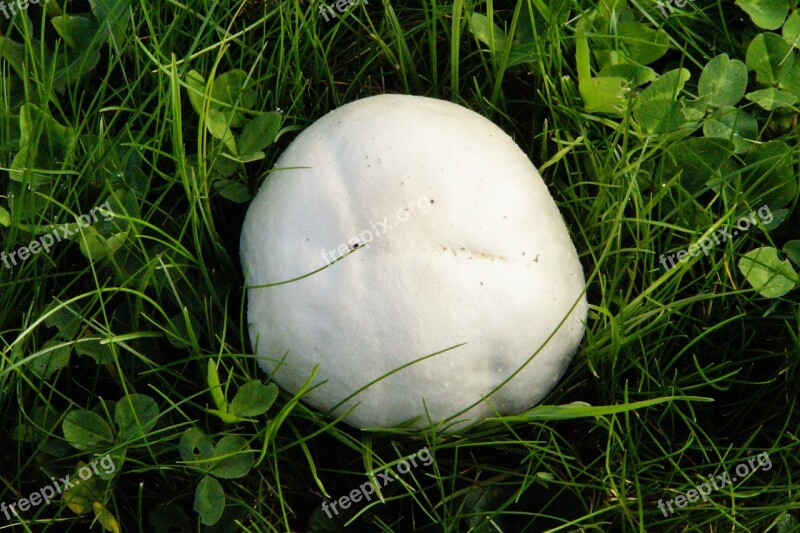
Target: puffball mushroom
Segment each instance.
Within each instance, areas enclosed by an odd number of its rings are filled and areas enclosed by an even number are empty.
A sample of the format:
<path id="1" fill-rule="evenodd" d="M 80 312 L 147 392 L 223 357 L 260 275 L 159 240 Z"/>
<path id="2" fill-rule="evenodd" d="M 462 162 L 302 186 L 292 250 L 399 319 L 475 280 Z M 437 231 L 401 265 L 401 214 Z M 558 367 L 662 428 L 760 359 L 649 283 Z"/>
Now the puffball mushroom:
<path id="1" fill-rule="evenodd" d="M 426 97 L 385 95 L 355 101 L 328 113 L 302 132 L 283 153 L 248 209 L 241 236 L 241 257 L 247 285 L 249 334 L 260 363 L 278 385 L 295 394 L 319 367 L 311 391 L 303 397 L 310 406 L 339 415 L 354 427 L 426 427 L 452 417 L 450 431 L 493 415 L 519 413 L 540 402 L 562 377 L 583 336 L 587 309 L 582 268 L 564 222 L 538 171 L 512 139 L 489 120 L 459 105 Z"/>

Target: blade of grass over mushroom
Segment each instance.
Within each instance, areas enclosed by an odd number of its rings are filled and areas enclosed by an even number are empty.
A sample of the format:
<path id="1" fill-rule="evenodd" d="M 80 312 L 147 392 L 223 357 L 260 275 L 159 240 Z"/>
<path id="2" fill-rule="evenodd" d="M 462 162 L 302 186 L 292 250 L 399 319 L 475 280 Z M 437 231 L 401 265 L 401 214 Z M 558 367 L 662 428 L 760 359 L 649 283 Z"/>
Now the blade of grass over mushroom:
<path id="1" fill-rule="evenodd" d="M 530 356 L 502 381 L 493 388 L 490 392 L 480 399 L 466 406 L 457 412 L 445 419 L 445 422 L 451 422 L 457 420 L 465 413 L 476 406 L 484 402 L 491 404 L 491 396 L 501 389 L 531 363 L 536 357 L 546 346 L 550 342 L 551 342 L 567 321 L 572 311 L 584 301 L 585 287 L 564 316 L 555 327 L 531 356 Z"/>
<path id="2" fill-rule="evenodd" d="M 461 343 L 427 355 L 418 358 L 397 367 L 365 384 L 345 397 L 328 410 L 329 412 L 333 412 L 363 391 L 367 389 L 372 385 L 379 382 L 384 379 L 405 369 L 428 359 L 441 355 L 465 345 L 465 343 Z"/>
<path id="3" fill-rule="evenodd" d="M 537 406 L 520 415 L 503 416 L 501 420 L 506 423 L 534 420 L 564 420 L 589 417 L 596 417 L 624 413 L 643 408 L 679 400 L 690 402 L 713 402 L 714 398 L 694 396 L 669 396 L 625 404 L 602 406 L 593 406 L 584 402 L 576 402 L 564 405 L 543 405 Z"/>
<path id="4" fill-rule="evenodd" d="M 362 250 L 365 248 L 351 248 L 347 253 L 337 258 L 333 261 L 320 268 L 303 275 L 288 280 L 277 282 L 255 285 L 250 285 L 246 284 L 244 288 L 251 289 L 259 289 L 280 286 L 302 280 L 320 272 L 330 267 L 349 256 L 351 254 Z"/>

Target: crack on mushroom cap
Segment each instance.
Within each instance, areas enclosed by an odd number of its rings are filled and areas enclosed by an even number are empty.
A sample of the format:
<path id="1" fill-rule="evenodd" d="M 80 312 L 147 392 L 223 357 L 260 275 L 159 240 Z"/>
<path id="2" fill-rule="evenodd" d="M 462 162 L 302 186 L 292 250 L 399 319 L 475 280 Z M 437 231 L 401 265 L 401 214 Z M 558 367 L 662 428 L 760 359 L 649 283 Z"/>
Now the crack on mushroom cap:
<path id="1" fill-rule="evenodd" d="M 482 251 L 469 250 L 464 246 L 453 246 L 449 247 L 440 243 L 439 245 L 444 252 L 450 252 L 454 257 L 458 257 L 460 252 L 463 253 L 469 254 L 468 261 L 475 258 L 493 261 L 509 261 L 505 256 L 496 255 Z"/>
<path id="2" fill-rule="evenodd" d="M 506 257 L 481 251 L 473 251 L 469 250 L 464 246 L 449 247 L 440 243 L 441 251 L 450 253 L 455 257 L 459 257 L 459 252 L 461 255 L 470 254 L 466 260 L 478 259 L 487 260 L 491 262 L 497 261 L 502 262 L 507 262 L 510 260 Z M 377 245 L 374 240 L 373 243 L 365 243 L 359 242 L 352 244 L 347 244 L 349 250 L 353 251 L 365 248 L 370 248 L 373 244 Z M 529 268 L 534 263 L 539 263 L 540 254 L 536 254 L 534 258 L 528 262 L 521 263 Z M 526 252 L 522 252 L 520 256 L 526 256 Z"/>

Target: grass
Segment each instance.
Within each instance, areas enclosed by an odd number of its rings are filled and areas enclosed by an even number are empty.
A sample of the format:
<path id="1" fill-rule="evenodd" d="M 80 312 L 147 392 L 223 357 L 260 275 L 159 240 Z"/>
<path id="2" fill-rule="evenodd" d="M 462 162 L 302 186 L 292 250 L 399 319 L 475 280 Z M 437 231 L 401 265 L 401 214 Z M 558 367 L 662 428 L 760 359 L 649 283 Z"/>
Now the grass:
<path id="1" fill-rule="evenodd" d="M 800 311 L 796 291 L 774 299 L 759 295 L 736 266 L 742 254 L 763 245 L 779 246 L 798 234 L 797 189 L 785 206 L 784 223 L 768 231 L 756 227 L 666 272 L 658 257 L 688 246 L 763 204 L 752 183 L 722 172 L 728 188 L 688 190 L 664 154 L 680 139 L 670 135 L 644 135 L 628 112 L 619 117 L 586 111 L 578 91 L 575 33 L 580 17 L 609 3 L 579 0 L 370 2 L 326 23 L 316 1 L 138 1 L 106 20 L 114 27 L 95 43 L 59 39 L 50 20 L 59 9 L 88 15 L 88 5 L 52 1 L 1 23 L 4 49 L 0 155 L 3 209 L 11 215 L 0 231 L 6 254 L 28 243 L 52 224 L 65 225 L 108 199 L 115 217 L 79 235 L 0 273 L 0 502 L 11 503 L 107 454 L 116 460 L 113 476 L 84 483 L 88 489 L 20 513 L 9 522 L 0 512 L 0 530 L 29 531 L 339 531 L 345 528 L 374 531 L 790 531 L 800 528 L 798 401 Z M 411 93 L 457 102 L 490 118 L 508 132 L 537 165 L 565 217 L 586 273 L 590 312 L 585 339 L 569 372 L 544 402 L 548 406 L 585 402 L 598 409 L 541 409 L 493 420 L 465 434 L 415 436 L 401 430 L 358 431 L 303 406 L 298 396 L 282 391 L 267 413 L 228 424 L 212 411 L 252 380 L 268 381 L 250 352 L 237 244 L 246 203 L 230 200 L 218 183 L 224 153 L 190 103 L 186 78 L 193 69 L 207 80 L 234 69 L 244 69 L 258 97 L 250 114 L 281 110 L 282 130 L 263 158 L 237 167 L 227 179 L 246 193 L 254 193 L 296 132 L 343 103 L 378 93 Z M 682 66 L 692 73 L 686 92 L 697 95 L 697 78 L 710 57 L 723 53 L 744 61 L 748 43 L 758 31 L 741 9 L 727 2 L 696 0 L 665 19 L 650 1 L 629 2 L 638 17 L 669 35 L 670 52 L 650 66 L 659 73 Z M 771 464 L 666 516 L 658 506 L 766 451 Z M 319 505 L 345 495 L 388 467 L 399 480 L 382 490 L 383 501 L 358 504 L 330 521 Z M 14 175 L 23 104 L 35 106 L 60 125 L 72 128 L 75 142 L 62 147 L 44 115 L 31 114 L 31 137 L 36 154 Z M 797 116 L 793 108 L 758 113 L 760 140 L 780 139 L 791 148 L 793 176 L 797 175 L 797 128 L 778 125 Z M 225 512 L 214 527 L 200 525 L 194 491 L 206 478 L 214 478 L 225 494 Z M 511 47 L 503 46 L 492 24 L 487 45 L 468 21 L 478 12 L 526 47 L 526 60 L 511 66 Z M 198 428 L 214 444 L 237 442 L 210 476 L 204 438 L 189 429 Z M 400 475 L 397 465 L 427 445 L 434 462 Z M 217 492 L 208 490 L 198 507 L 216 507 Z M 81 411 L 84 423 L 64 428 L 68 413 Z M 216 361 L 220 389 L 209 379 L 208 360 Z M 97 63 L 90 68 L 68 67 L 75 58 Z M 151 403 L 126 403 L 132 395 L 148 396 Z"/>

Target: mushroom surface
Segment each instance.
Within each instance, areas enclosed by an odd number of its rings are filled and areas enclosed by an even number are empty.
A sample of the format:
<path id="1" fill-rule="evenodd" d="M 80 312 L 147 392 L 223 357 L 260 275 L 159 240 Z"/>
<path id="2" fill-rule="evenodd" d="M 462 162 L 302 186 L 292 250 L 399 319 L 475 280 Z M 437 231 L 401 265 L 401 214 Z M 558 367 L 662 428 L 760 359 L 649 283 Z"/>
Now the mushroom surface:
<path id="1" fill-rule="evenodd" d="M 248 288 L 248 324 L 251 341 L 260 363 L 278 385 L 295 394 L 319 366 L 312 390 L 303 397 L 310 406 L 341 416 L 354 427 L 425 427 L 449 418 L 449 432 L 495 414 L 519 413 L 540 402 L 562 377 L 582 339 L 587 311 L 582 268 L 562 217 L 537 170 L 511 138 L 491 121 L 457 104 L 418 96 L 384 95 L 357 100 L 328 113 L 303 131 L 285 150 L 248 209 L 241 236 L 241 258 Z"/>

